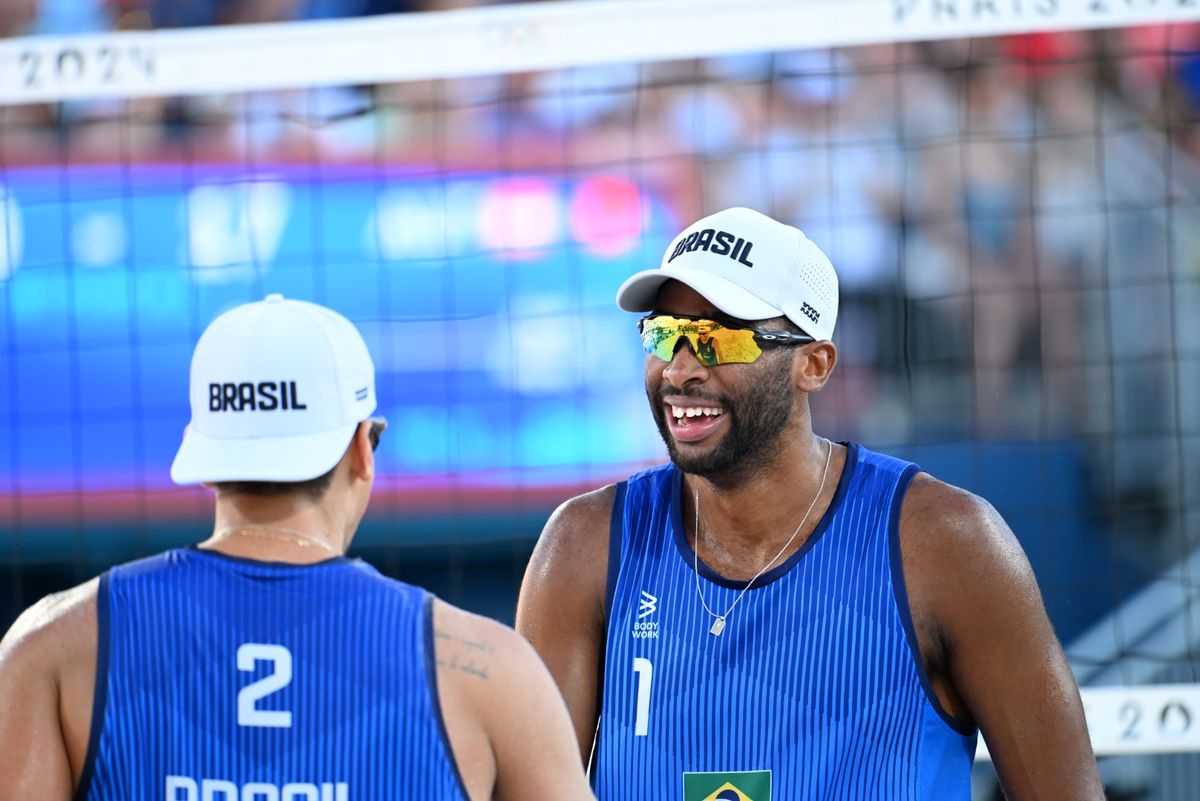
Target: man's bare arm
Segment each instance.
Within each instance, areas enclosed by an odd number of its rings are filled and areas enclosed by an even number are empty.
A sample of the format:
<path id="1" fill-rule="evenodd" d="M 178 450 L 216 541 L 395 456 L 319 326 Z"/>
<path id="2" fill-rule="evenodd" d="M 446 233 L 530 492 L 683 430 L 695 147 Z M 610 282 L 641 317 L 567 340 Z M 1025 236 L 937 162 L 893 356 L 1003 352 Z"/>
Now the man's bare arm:
<path id="1" fill-rule="evenodd" d="M 906 500 L 902 528 L 905 574 L 915 614 L 927 609 L 926 625 L 917 624 L 927 664 L 941 662 L 942 676 L 934 682 L 943 689 L 943 704 L 954 716 L 974 720 L 982 731 L 1008 799 L 1019 801 L 1042 799 L 1103 799 L 1103 791 L 1088 734 L 1078 688 L 1045 611 L 1032 569 L 1014 534 L 993 507 L 980 498 L 924 476 L 917 477 Z"/>
<path id="2" fill-rule="evenodd" d="M 45 598 L 24 613 L 0 642 L 0 756 L 0 785 L 6 798 L 35 798 L 50 801 L 68 801 L 72 796 L 83 768 L 91 719 L 97 635 L 95 598 L 98 582 L 94 580 L 72 590 Z"/>
<path id="3" fill-rule="evenodd" d="M 560 506 L 547 522 L 531 558 L 522 584 L 515 627 L 536 648 L 566 701 L 583 763 L 587 763 L 594 739 L 599 711 L 598 697 L 605 631 L 604 607 L 608 566 L 609 532 L 615 490 L 611 486 L 573 499 Z"/>
<path id="4" fill-rule="evenodd" d="M 576 753 L 569 716 L 552 678 L 532 647 L 512 629 L 437 601 L 434 616 L 434 644 L 447 727 L 470 797 L 475 801 L 494 798 L 500 801 L 594 801 Z"/>

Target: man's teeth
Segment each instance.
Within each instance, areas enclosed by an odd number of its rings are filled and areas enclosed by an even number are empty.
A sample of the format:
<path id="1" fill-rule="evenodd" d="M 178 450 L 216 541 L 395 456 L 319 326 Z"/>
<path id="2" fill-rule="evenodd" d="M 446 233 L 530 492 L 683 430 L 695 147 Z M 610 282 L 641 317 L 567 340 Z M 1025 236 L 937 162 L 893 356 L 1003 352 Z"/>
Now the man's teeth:
<path id="1" fill-rule="evenodd" d="M 711 407 L 691 407 L 671 406 L 672 414 L 676 419 L 696 417 L 701 416 L 718 416 L 724 413 L 722 409 Z"/>

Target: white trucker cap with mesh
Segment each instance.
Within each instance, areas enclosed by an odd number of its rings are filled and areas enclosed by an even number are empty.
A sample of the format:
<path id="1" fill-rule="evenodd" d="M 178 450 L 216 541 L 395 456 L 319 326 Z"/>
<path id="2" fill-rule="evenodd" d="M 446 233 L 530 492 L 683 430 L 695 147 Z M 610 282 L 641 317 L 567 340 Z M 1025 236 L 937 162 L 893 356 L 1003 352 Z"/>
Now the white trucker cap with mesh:
<path id="1" fill-rule="evenodd" d="M 617 305 L 628 311 L 652 311 L 659 287 L 670 278 L 688 285 L 724 313 L 745 320 L 760 320 L 784 316 L 817 340 L 831 339 L 838 311 L 838 281 L 833 266 L 823 252 L 799 230 L 748 208 L 730 208 L 703 218 L 680 233 L 667 248 L 659 268 L 641 271 L 627 279 L 617 292 Z"/>
<path id="2" fill-rule="evenodd" d="M 340 314 L 319 305 L 272 294 L 264 300 L 239 306 L 217 317 L 202 334 L 193 354 L 190 377 L 191 420 L 170 471 L 177 484 L 229 481 L 299 482 L 318 477 L 333 468 L 343 456 L 359 423 L 371 415 L 376 407 L 374 366 L 363 339 L 352 323 Z"/>

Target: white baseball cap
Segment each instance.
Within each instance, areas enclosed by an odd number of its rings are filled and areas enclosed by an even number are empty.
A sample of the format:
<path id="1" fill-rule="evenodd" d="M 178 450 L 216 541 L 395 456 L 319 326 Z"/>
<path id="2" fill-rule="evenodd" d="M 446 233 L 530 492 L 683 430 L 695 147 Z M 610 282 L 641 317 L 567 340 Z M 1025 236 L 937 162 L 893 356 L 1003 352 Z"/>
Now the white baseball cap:
<path id="1" fill-rule="evenodd" d="M 190 376 L 191 421 L 171 468 L 171 478 L 178 484 L 230 481 L 301 482 L 317 477 L 331 470 L 343 456 L 359 423 L 369 417 L 376 408 L 374 365 L 362 337 L 349 319 L 325 307 L 272 294 L 262 301 L 241 305 L 217 317 L 202 334 L 193 353 Z"/>
<path id="2" fill-rule="evenodd" d="M 660 286 L 671 278 L 688 285 L 727 315 L 745 320 L 760 320 L 784 316 L 818 341 L 832 338 L 838 310 L 838 281 L 834 268 L 823 252 L 796 227 L 784 224 L 754 210 L 739 207 L 723 210 L 697 221 L 677 236 L 667 248 L 659 268 L 641 271 L 627 279 L 617 292 L 617 304 L 627 311 L 652 311 Z"/>

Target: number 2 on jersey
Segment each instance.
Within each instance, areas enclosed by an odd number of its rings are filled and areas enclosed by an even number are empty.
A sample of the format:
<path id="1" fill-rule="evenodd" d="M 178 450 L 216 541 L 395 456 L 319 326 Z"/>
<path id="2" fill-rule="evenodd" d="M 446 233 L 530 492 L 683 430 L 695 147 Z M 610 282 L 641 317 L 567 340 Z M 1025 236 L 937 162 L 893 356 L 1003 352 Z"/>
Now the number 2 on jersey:
<path id="1" fill-rule="evenodd" d="M 651 662 L 646 658 L 635 657 L 633 661 L 633 669 L 637 676 L 636 708 L 635 723 L 635 736 L 644 736 L 648 734 L 650 696 L 653 675 L 653 667 Z"/>
<path id="2" fill-rule="evenodd" d="M 240 690 L 237 697 L 238 726 L 257 727 L 290 728 L 292 724 L 292 712 L 284 710 L 263 710 L 256 707 L 257 701 L 287 686 L 292 678 L 292 655 L 288 649 L 280 645 L 256 643 L 243 643 L 237 651 L 236 655 L 238 671 L 253 672 L 258 661 L 268 661 L 274 664 L 272 672 L 262 678 L 247 685 Z"/>

